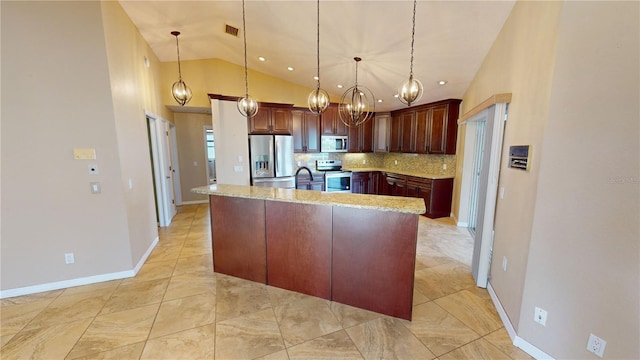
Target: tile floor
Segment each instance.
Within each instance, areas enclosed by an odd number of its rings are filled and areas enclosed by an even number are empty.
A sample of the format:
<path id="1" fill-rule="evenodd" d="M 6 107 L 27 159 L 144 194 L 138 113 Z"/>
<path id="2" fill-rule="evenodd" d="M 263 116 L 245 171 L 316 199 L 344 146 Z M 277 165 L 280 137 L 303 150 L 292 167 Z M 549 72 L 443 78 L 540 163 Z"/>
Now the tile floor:
<path id="1" fill-rule="evenodd" d="M 181 206 L 171 226 L 160 230 L 160 241 L 136 277 L 0 300 L 0 359 L 394 359 L 530 359 L 528 355 L 513 346 L 494 308 L 486 290 L 475 287 L 470 274 L 471 242 L 466 230 L 454 227 L 451 219 L 432 220 L 421 217 L 417 255 L 413 318 L 411 322 L 377 314 L 337 303 L 227 276 L 213 273 L 208 212 L 208 205 Z"/>

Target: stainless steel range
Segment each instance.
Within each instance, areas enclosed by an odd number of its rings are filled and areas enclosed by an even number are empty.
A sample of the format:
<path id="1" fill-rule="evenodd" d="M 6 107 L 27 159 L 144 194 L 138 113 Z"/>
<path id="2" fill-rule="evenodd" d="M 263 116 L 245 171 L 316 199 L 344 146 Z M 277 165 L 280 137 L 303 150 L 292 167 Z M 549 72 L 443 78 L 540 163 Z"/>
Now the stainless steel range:
<path id="1" fill-rule="evenodd" d="M 316 160 L 316 170 L 325 172 L 324 173 L 325 192 L 330 192 L 351 193 L 351 187 L 352 173 L 349 171 L 342 171 L 342 160 Z"/>

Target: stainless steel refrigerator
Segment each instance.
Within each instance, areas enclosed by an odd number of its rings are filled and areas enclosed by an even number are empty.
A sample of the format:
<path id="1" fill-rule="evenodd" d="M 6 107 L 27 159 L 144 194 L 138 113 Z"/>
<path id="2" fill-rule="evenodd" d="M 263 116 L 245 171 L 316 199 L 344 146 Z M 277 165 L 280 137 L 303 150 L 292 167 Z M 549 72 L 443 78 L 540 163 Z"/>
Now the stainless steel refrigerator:
<path id="1" fill-rule="evenodd" d="M 292 136 L 288 135 L 249 135 L 249 151 L 251 170 L 251 184 L 255 186 L 284 188 L 295 188 L 293 140 Z"/>

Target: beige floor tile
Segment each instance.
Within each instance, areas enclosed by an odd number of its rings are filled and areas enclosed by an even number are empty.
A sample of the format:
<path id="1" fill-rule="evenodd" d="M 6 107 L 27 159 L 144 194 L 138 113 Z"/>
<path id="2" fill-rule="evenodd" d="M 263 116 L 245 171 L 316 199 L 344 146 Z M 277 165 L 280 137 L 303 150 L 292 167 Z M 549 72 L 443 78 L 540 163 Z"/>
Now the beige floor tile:
<path id="1" fill-rule="evenodd" d="M 405 326 L 432 352 L 437 356 L 444 354 L 471 341 L 479 338 L 479 335 L 460 321 L 433 302 L 429 302 L 413 307 L 412 322 L 405 322 Z"/>
<path id="2" fill-rule="evenodd" d="M 162 300 L 170 279 L 160 279 L 119 286 L 105 305 L 100 314 L 106 314 L 130 309 L 147 305 L 160 303 Z"/>
<path id="3" fill-rule="evenodd" d="M 115 290 L 123 280 L 119 279 L 118 280 L 114 280 L 85 285 L 73 287 L 65 289 L 61 296 L 71 295 L 99 290 L 104 290 L 108 289 Z"/>
<path id="4" fill-rule="evenodd" d="M 167 246 L 163 246 L 157 245 L 150 255 L 146 262 L 147 263 L 160 262 L 170 260 L 177 260 L 180 254 L 182 246 L 172 244 Z"/>
<path id="5" fill-rule="evenodd" d="M 341 330 L 306 342 L 287 349 L 290 360 L 325 359 L 363 359 L 362 355 L 344 330 Z"/>
<path id="6" fill-rule="evenodd" d="M 196 256 L 206 255 L 210 258 L 212 258 L 212 248 L 203 244 L 190 242 L 187 240 L 182 248 L 179 258 L 186 258 Z"/>
<path id="7" fill-rule="evenodd" d="M 0 349 L 9 341 L 16 335 L 14 334 L 10 334 L 6 335 L 0 336 Z"/>
<path id="8" fill-rule="evenodd" d="M 150 334 L 149 338 L 155 338 L 193 328 L 213 323 L 215 322 L 216 297 L 206 293 L 204 294 L 196 295 L 165 302 L 161 304 Z"/>
<path id="9" fill-rule="evenodd" d="M 177 261 L 176 258 L 172 260 L 168 260 L 155 262 L 148 262 L 143 265 L 140 270 L 135 277 L 130 278 L 122 280 L 121 286 L 127 285 L 144 281 L 155 280 L 161 279 L 170 278 L 176 265 Z"/>
<path id="10" fill-rule="evenodd" d="M 266 288 L 268 293 L 271 304 L 273 307 L 285 305 L 307 300 L 310 299 L 319 299 L 308 295 L 287 290 L 272 286 L 267 286 Z"/>
<path id="11" fill-rule="evenodd" d="M 399 320 L 388 317 L 384 317 L 346 329 L 348 334 L 365 359 L 404 359 L 427 360 L 435 358 L 435 355 L 428 350 Z"/>
<path id="12" fill-rule="evenodd" d="M 65 357 L 87 328 L 93 319 L 90 318 L 57 325 L 49 327 L 20 332 L 16 335 L 4 346 L 0 352 L 0 358 L 5 359 L 64 359 Z"/>
<path id="13" fill-rule="evenodd" d="M 485 289 L 486 296 L 476 294 L 482 291 L 473 289 L 472 291 L 464 290 L 439 299 L 435 300 L 436 303 L 461 321 L 480 335 L 483 336 L 500 328 L 503 326 L 500 318 Z"/>
<path id="14" fill-rule="evenodd" d="M 250 359 L 266 355 L 284 349 L 284 344 L 274 315 L 271 308 L 243 316 L 216 323 L 216 333 L 215 356 L 218 359 Z"/>
<path id="15" fill-rule="evenodd" d="M 0 307 L 10 306 L 19 304 L 23 304 L 31 302 L 36 302 L 48 300 L 51 301 L 61 294 L 66 290 L 64 289 L 58 289 L 60 290 L 55 290 L 44 292 L 14 297 L 2 299 L 0 301 Z"/>
<path id="16" fill-rule="evenodd" d="M 73 348 L 69 355 L 70 359 L 102 352 L 144 341 L 147 339 L 160 304 L 155 304 L 124 311 L 103 315 L 97 316 Z"/>
<path id="17" fill-rule="evenodd" d="M 114 290 L 113 288 L 106 288 L 97 290 L 68 295 L 61 295 L 52 302 L 39 314 L 30 322 L 25 326 L 25 330 L 50 326 L 82 319 L 91 318 L 95 317 L 110 297 Z"/>
<path id="18" fill-rule="evenodd" d="M 289 357 L 286 350 L 281 350 L 274 353 L 270 354 L 254 359 L 255 360 L 289 360 Z"/>
<path id="19" fill-rule="evenodd" d="M 216 274 L 216 298 L 217 302 L 216 309 L 216 321 L 221 321 L 263 310 L 271 307 L 268 293 L 265 285 L 241 279 L 219 274 Z"/>
<path id="20" fill-rule="evenodd" d="M 216 276 L 208 272 L 196 272 L 172 277 L 164 296 L 164 301 L 172 300 L 180 298 L 205 293 L 215 296 L 216 292 Z"/>
<path id="21" fill-rule="evenodd" d="M 172 360 L 185 359 L 185 360 L 208 359 L 213 359 L 215 352 L 215 324 L 210 324 L 205 326 L 193 328 L 188 330 L 179 332 L 153 339 L 148 340 L 141 357 L 140 360 L 159 360 L 163 359 Z"/>
<path id="22" fill-rule="evenodd" d="M 424 303 L 430 301 L 430 299 L 414 287 L 413 294 L 413 306 Z"/>
<path id="23" fill-rule="evenodd" d="M 415 288 L 424 295 L 430 299 L 436 299 L 459 291 L 471 287 L 475 286 L 470 270 L 467 266 L 457 262 L 452 262 L 424 269 L 416 272 L 415 277 Z"/>
<path id="24" fill-rule="evenodd" d="M 0 313 L 0 336 L 17 333 L 34 318 L 48 306 L 55 298 L 48 298 L 43 300 L 22 303 L 18 303 L 13 305 L 2 306 Z"/>
<path id="25" fill-rule="evenodd" d="M 279 327 L 286 346 L 289 347 L 336 331 L 342 329 L 340 323 L 333 314 L 329 307 L 329 301 L 323 299 L 310 297 L 309 299 L 294 303 L 276 307 L 275 306 L 274 310 Z"/>
<path id="26" fill-rule="evenodd" d="M 178 261 L 174 273 L 175 276 L 186 274 L 186 273 L 207 271 L 213 274 L 213 259 L 212 254 L 206 254 L 204 255 L 199 255 L 188 257 L 181 257 Z"/>
<path id="27" fill-rule="evenodd" d="M 382 316 L 381 314 L 366 310 L 335 302 L 331 302 L 330 307 L 333 313 L 341 324 L 343 328 L 346 328 L 363 323 L 376 319 Z"/>
<path id="28" fill-rule="evenodd" d="M 496 347 L 484 339 L 479 339 L 461 347 L 453 351 L 439 357 L 439 360 L 475 359 L 510 360 L 510 358 Z"/>
<path id="29" fill-rule="evenodd" d="M 139 359 L 145 346 L 145 342 L 139 342 L 134 344 L 128 345 L 110 350 L 77 358 L 72 360 L 116 360 L 135 359 Z"/>
<path id="30" fill-rule="evenodd" d="M 484 339 L 486 340 L 506 354 L 512 359 L 517 360 L 529 360 L 533 358 L 526 353 L 520 349 L 514 346 L 512 341 L 509 336 L 505 328 L 501 328 L 485 336 Z"/>

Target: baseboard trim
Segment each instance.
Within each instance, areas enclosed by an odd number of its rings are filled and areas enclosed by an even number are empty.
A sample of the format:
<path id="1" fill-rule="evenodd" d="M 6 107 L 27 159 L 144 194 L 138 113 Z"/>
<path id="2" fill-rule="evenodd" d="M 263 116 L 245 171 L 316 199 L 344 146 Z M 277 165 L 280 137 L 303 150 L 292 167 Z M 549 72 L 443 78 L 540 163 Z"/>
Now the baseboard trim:
<path id="1" fill-rule="evenodd" d="M 8 298 L 25 295 L 79 286 L 126 278 L 134 277 L 140 269 L 159 241 L 159 237 L 156 237 L 148 249 L 142 257 L 134 269 L 123 271 L 85 277 L 48 283 L 24 287 L 5 290 L 0 290 L 0 299 Z"/>
<path id="2" fill-rule="evenodd" d="M 518 336 L 516 331 L 510 321 L 506 312 L 498 298 L 497 295 L 492 287 L 490 282 L 488 282 L 487 289 L 494 305 L 503 323 L 508 334 L 514 345 L 536 359 L 554 359 L 552 357 L 520 337 Z"/>
<path id="3" fill-rule="evenodd" d="M 177 205 L 189 205 L 202 204 L 206 204 L 210 202 L 207 200 L 199 200 L 195 201 L 184 201 Z"/>

